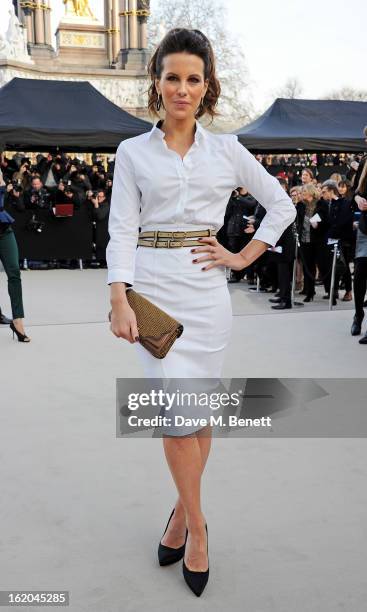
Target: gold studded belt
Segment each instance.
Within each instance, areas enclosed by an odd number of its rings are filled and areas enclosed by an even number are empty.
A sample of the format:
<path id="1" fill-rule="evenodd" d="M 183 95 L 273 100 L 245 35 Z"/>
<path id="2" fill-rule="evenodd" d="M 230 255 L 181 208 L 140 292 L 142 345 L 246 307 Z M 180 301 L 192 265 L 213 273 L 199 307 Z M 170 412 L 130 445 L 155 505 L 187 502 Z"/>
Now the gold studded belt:
<path id="1" fill-rule="evenodd" d="M 139 233 L 138 242 L 138 246 L 160 248 L 173 248 L 197 246 L 204 244 L 197 240 L 190 239 L 192 238 L 216 236 L 216 231 L 211 229 L 206 230 L 180 231 L 174 231 L 170 232 L 166 231 L 147 231 Z"/>

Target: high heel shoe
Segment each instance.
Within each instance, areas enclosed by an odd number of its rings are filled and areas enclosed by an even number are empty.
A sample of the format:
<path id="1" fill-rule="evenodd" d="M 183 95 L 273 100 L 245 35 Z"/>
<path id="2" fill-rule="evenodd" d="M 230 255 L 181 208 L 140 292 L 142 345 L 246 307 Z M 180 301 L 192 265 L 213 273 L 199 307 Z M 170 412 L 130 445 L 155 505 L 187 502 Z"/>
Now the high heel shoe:
<path id="1" fill-rule="evenodd" d="M 186 532 L 185 543 L 181 547 L 177 548 L 170 547 L 163 545 L 160 541 L 158 549 L 158 558 L 160 566 L 164 566 L 172 564 L 182 559 L 184 555 L 187 536 L 188 533 L 186 528 Z M 170 516 L 163 534 L 162 538 L 166 532 L 171 519 L 174 513 L 175 507 Z"/>
<path id="2" fill-rule="evenodd" d="M 183 559 L 183 575 L 186 582 L 189 587 L 198 598 L 202 593 L 208 581 L 209 575 L 209 557 L 208 560 L 208 569 L 205 571 L 193 571 L 188 569 Z M 205 525 L 207 536 L 207 556 L 208 554 L 208 532 L 207 525 Z M 186 534 L 186 539 L 188 534 Z M 185 544 L 187 543 L 185 539 Z"/>
<path id="3" fill-rule="evenodd" d="M 313 301 L 314 295 L 307 295 L 305 299 L 302 301 L 305 303 L 309 303 L 307 302 Z"/>
<path id="4" fill-rule="evenodd" d="M 353 319 L 353 321 L 351 329 L 351 334 L 352 336 L 356 336 L 361 334 L 361 330 L 363 318 L 364 317 L 360 318 L 355 315 Z"/>
<path id="5" fill-rule="evenodd" d="M 13 341 L 14 339 L 14 332 L 17 336 L 17 338 L 19 342 L 23 342 L 27 343 L 30 342 L 30 338 L 24 334 L 23 334 L 17 330 L 13 322 L 11 320 L 10 327 L 13 333 Z"/>

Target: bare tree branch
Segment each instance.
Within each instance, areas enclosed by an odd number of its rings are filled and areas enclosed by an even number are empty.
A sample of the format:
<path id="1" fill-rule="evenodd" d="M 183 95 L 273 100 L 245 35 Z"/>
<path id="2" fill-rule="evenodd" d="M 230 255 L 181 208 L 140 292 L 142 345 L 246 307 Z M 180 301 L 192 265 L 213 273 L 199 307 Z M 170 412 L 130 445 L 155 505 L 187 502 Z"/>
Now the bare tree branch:
<path id="1" fill-rule="evenodd" d="M 167 31 L 175 27 L 183 27 L 199 29 L 208 37 L 212 44 L 216 58 L 217 68 L 217 75 L 221 84 L 222 91 L 217 109 L 222 115 L 214 120 L 217 127 L 226 125 L 234 128 L 250 120 L 252 109 L 248 80 L 248 73 L 244 51 L 238 41 L 227 28 L 227 10 L 221 0 L 168 0 L 156 0 L 155 5 L 148 22 L 149 26 L 148 38 L 150 51 L 153 51 Z"/>
<path id="2" fill-rule="evenodd" d="M 282 98 L 293 99 L 300 98 L 303 92 L 303 88 L 297 77 L 289 77 L 285 83 L 276 93 L 276 97 Z"/>
<path id="3" fill-rule="evenodd" d="M 351 87 L 346 86 L 338 90 L 334 90 L 327 95 L 322 99 L 338 100 L 361 101 L 367 101 L 367 90 L 358 90 Z"/>

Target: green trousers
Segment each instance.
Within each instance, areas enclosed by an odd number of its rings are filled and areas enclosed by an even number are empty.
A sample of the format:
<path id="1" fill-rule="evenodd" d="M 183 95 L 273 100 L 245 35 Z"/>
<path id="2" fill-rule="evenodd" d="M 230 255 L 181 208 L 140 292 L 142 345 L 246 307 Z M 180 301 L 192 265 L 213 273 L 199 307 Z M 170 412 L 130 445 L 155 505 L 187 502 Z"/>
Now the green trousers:
<path id="1" fill-rule="evenodd" d="M 18 248 L 14 233 L 12 229 L 8 228 L 4 233 L 0 233 L 0 259 L 3 265 L 8 281 L 8 291 L 11 303 L 12 313 L 12 319 L 24 318 L 24 314 L 22 296 L 22 291 L 21 278 L 19 264 L 19 257 Z"/>

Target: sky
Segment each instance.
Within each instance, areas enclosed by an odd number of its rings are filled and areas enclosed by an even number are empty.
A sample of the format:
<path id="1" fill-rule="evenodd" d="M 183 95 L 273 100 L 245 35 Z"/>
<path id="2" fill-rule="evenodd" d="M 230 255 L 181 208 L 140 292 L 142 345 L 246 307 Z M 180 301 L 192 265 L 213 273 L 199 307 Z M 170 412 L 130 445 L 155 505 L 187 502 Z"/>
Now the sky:
<path id="1" fill-rule="evenodd" d="M 228 26 L 240 42 L 245 51 L 253 104 L 256 110 L 263 110 L 271 104 L 277 92 L 289 77 L 297 77 L 302 85 L 304 98 L 317 98 L 325 96 L 331 91 L 347 86 L 359 89 L 367 89 L 367 78 L 364 66 L 367 55 L 367 38 L 365 30 L 367 21 L 367 0 L 355 0 L 350 4 L 343 0 L 225 0 L 228 10 Z M 53 8 L 53 31 L 64 12 L 63 0 L 52 0 Z M 7 9 L 12 0 L 0 0 L 0 31 L 5 31 L 7 23 Z M 90 4 L 97 17 L 103 20 L 103 0 L 90 0 Z M 151 0 L 152 11 L 159 0 Z"/>

